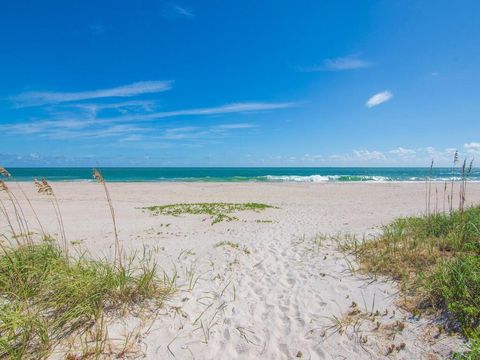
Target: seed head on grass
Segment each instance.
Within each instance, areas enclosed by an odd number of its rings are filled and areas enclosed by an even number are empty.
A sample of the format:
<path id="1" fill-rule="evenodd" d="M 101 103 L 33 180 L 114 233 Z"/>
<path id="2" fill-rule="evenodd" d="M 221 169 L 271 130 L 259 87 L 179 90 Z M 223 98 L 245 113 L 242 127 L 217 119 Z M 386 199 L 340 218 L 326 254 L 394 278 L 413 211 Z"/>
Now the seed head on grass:
<path id="1" fill-rule="evenodd" d="M 11 176 L 11 175 L 4 167 L 0 167 L 0 175 L 5 176 L 3 177 L 10 178 Z"/>
<path id="2" fill-rule="evenodd" d="M 57 198 L 54 193 L 52 186 L 48 183 L 46 179 L 39 180 L 35 179 L 34 182 L 38 193 L 45 195 L 51 198 L 51 201 L 59 227 L 64 249 L 68 256 L 68 244 L 64 227 L 63 219 L 60 208 Z"/>
<path id="3" fill-rule="evenodd" d="M 0 187 L 0 191 L 6 192 L 10 203 L 14 211 L 14 218 L 18 226 L 19 234 L 27 243 L 31 243 L 32 240 L 30 236 L 30 232 L 26 218 L 22 208 L 16 196 L 6 184 L 5 182 L 0 180 L 1 182 Z M 1 206 L 6 218 L 10 225 L 12 224 L 8 218 L 8 214 L 5 213 L 6 211 L 5 205 L 2 202 Z M 2 167 L 1 174 L 6 177 L 11 177 L 10 173 Z M 12 234 L 16 235 L 12 227 Z"/>
<path id="4" fill-rule="evenodd" d="M 34 181 L 38 194 L 53 195 L 53 190 L 49 183 L 44 179 L 43 179 L 40 181 L 39 182 L 36 178 Z"/>
<path id="5" fill-rule="evenodd" d="M 469 164 L 467 171 L 468 172 L 466 173 L 470 175 L 472 172 L 474 160 L 472 159 Z"/>
<path id="6" fill-rule="evenodd" d="M 112 220 L 115 239 L 114 256 L 116 262 L 117 260 L 121 268 L 122 264 L 122 257 L 121 250 L 116 223 L 115 213 L 110 195 L 105 179 L 101 173 L 98 169 L 94 168 L 93 171 L 93 176 L 97 181 L 103 185 L 104 191 L 106 196 L 110 211 Z"/>
<path id="7" fill-rule="evenodd" d="M 93 171 L 93 175 L 94 179 L 95 179 L 100 183 L 104 183 L 105 181 L 104 177 L 102 175 L 98 169 L 94 168 Z"/>
<path id="8" fill-rule="evenodd" d="M 0 180 L 0 191 L 6 191 L 4 192 L 8 191 L 8 187 L 4 181 Z"/>
<path id="9" fill-rule="evenodd" d="M 1 175 L 10 180 L 13 180 L 29 205 L 36 219 L 43 236 L 45 236 L 45 233 L 42 225 L 41 224 L 36 211 L 35 210 L 30 200 L 23 190 L 19 183 L 15 180 L 15 179 L 5 168 L 0 166 L 0 175 Z M 21 207 L 20 204 L 13 193 L 11 193 L 15 201 L 16 201 L 21 214 L 23 217 L 24 223 L 26 230 L 30 233 L 28 229 L 28 224 Z M 8 187 L 5 191 L 9 191 Z M 31 242 L 31 238 L 27 239 Z"/>
<path id="10" fill-rule="evenodd" d="M 74 257 L 69 257 L 60 209 L 52 186 L 45 180 L 34 180 L 38 193 L 46 195 L 53 205 L 64 242 L 64 247 L 60 246 L 54 239 L 42 232 L 44 241 L 23 243 L 18 240 L 19 236 L 12 223 L 8 210 L 14 211 L 21 234 L 25 234 L 23 225 L 27 221 L 14 194 L 4 181 L 0 180 L 0 190 L 8 194 L 12 207 L 6 207 L 0 198 L 0 213 L 4 215 L 12 231 L 12 238 L 17 240 L 17 246 L 7 246 L 0 242 L 0 359 L 32 359 L 47 358 L 52 352 L 58 350 L 57 345 L 63 350 L 65 345 L 71 344 L 79 349 L 81 355 L 71 355 L 77 358 L 99 358 L 115 356 L 110 347 L 106 325 L 107 319 L 130 310 L 155 311 L 167 296 L 176 290 L 174 280 L 170 281 L 165 274 L 163 280 L 157 275 L 157 265 L 144 250 L 142 258 L 138 259 L 134 256 L 127 259 L 124 265 L 104 260 L 91 260 L 84 254 L 80 253 Z M 104 186 L 114 219 L 113 210 L 105 181 L 97 170 L 96 177 Z M 5 176 L 6 170 L 2 169 L 0 175 Z M 7 235 L 2 235 L 8 240 Z"/>

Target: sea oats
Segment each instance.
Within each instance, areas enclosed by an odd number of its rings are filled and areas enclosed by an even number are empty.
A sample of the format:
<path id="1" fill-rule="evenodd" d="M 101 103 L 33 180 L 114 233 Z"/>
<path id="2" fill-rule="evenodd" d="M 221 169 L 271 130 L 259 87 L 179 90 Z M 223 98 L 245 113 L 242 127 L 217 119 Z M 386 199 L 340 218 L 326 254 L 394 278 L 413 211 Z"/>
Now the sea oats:
<path id="1" fill-rule="evenodd" d="M 1 180 L 0 181 L 0 191 L 8 191 L 8 188 L 5 182 Z"/>
<path id="2" fill-rule="evenodd" d="M 11 175 L 4 167 L 0 167 L 0 175 L 1 175 L 8 178 L 12 176 Z"/>
<path id="3" fill-rule="evenodd" d="M 473 158 L 470 162 L 467 172 L 467 174 L 471 174 L 473 166 L 474 159 L 473 161 Z"/>
<path id="4" fill-rule="evenodd" d="M 115 239 L 114 257 L 116 262 L 118 260 L 120 266 L 122 266 L 121 252 L 122 250 L 120 245 L 116 223 L 115 213 L 109 191 L 106 182 L 104 178 L 98 169 L 93 168 L 93 176 L 97 181 L 103 185 L 107 201 L 111 214 L 112 221 Z"/>
<path id="5" fill-rule="evenodd" d="M 104 179 L 101 173 L 95 168 L 93 170 L 93 176 L 98 182 L 103 183 L 104 183 L 105 180 Z"/>
<path id="6" fill-rule="evenodd" d="M 36 178 L 34 181 L 37 188 L 38 193 L 48 195 L 53 195 L 53 189 L 45 179 L 43 179 L 40 181 L 39 182 Z"/>

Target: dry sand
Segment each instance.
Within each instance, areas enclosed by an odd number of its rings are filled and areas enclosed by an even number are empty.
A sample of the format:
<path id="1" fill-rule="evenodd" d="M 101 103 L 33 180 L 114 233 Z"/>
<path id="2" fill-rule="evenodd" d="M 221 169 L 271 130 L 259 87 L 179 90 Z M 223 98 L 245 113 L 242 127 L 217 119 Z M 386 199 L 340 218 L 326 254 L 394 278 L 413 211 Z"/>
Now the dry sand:
<path id="1" fill-rule="evenodd" d="M 143 320 L 134 348 L 149 359 L 294 359 L 381 359 L 395 346 L 388 357 L 402 359 L 427 359 L 444 358 L 453 350 L 462 346 L 462 339 L 441 335 L 433 319 L 416 319 L 398 306 L 400 296 L 394 283 L 372 279 L 352 272 L 355 262 L 338 251 L 335 242 L 324 240 L 320 246 L 314 240 L 318 234 L 352 233 L 360 237 L 375 234 L 381 226 L 400 216 L 419 214 L 425 209 L 425 185 L 420 183 L 329 184 L 253 183 L 116 183 L 109 186 L 117 218 L 120 240 L 126 253 L 149 250 L 168 275 L 177 272 L 179 291 L 160 310 L 158 316 Z M 53 183 L 64 219 L 68 240 L 73 242 L 72 248 L 87 249 L 95 256 L 111 256 L 113 237 L 110 214 L 101 185 L 94 183 Z M 208 215 L 156 216 L 140 208 L 147 206 L 188 202 L 260 202 L 279 207 L 259 212 L 241 212 L 236 214 L 239 220 L 212 225 Z M 22 183 L 46 228 L 54 234 L 57 230 L 54 214 L 47 199 L 36 193 L 32 183 Z M 131 318 L 111 325 L 110 334 L 119 337 L 123 331 L 132 331 L 139 321 Z M 469 201 L 480 201 L 480 184 L 469 184 Z M 239 243 L 239 248 L 215 245 L 224 241 Z M 2 219 L 1 232 L 8 231 Z"/>

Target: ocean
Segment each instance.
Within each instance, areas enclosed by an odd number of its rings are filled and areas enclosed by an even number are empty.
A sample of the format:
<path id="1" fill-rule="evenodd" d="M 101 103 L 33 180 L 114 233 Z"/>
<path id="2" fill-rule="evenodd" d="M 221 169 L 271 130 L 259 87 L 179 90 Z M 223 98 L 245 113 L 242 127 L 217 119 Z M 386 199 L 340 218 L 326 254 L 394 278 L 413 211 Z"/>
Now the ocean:
<path id="1" fill-rule="evenodd" d="M 106 180 L 110 182 L 156 182 L 161 181 L 180 182 L 197 182 L 201 181 L 208 182 L 401 182 L 424 181 L 430 172 L 430 168 L 380 167 L 367 168 L 363 167 L 303 167 L 299 168 L 289 167 L 157 167 L 148 167 L 103 168 L 99 167 Z M 45 178 L 50 181 L 93 181 L 92 168 L 7 168 L 17 181 L 30 181 L 36 178 Z M 433 168 L 432 181 L 445 181 L 453 179 L 460 179 L 462 170 L 458 167 L 453 170 L 449 168 Z M 480 169 L 473 169 L 468 178 L 472 181 L 480 181 Z"/>

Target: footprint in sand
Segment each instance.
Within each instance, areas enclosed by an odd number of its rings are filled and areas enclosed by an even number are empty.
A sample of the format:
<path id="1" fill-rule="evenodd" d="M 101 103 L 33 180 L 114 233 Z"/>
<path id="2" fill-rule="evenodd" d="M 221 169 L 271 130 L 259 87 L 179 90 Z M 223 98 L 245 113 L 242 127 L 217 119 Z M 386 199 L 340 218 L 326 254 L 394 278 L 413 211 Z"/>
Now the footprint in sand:
<path id="1" fill-rule="evenodd" d="M 236 352 L 241 355 L 247 353 L 249 350 L 248 346 L 245 344 L 243 343 L 239 343 L 241 344 L 237 344 L 235 348 Z"/>
<path id="2" fill-rule="evenodd" d="M 287 345 L 282 343 L 283 344 L 279 344 L 279 349 L 283 354 L 289 358 L 290 358 L 289 351 L 288 352 L 288 347 Z"/>

